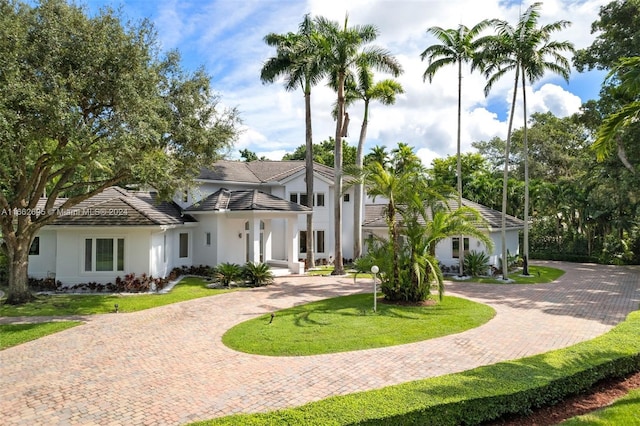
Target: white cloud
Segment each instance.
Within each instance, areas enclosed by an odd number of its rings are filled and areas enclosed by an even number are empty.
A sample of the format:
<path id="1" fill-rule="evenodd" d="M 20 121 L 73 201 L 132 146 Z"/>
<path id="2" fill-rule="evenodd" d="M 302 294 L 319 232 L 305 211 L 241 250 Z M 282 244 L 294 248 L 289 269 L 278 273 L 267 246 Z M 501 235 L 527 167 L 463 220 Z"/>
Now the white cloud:
<path id="1" fill-rule="evenodd" d="M 515 24 L 520 11 L 529 5 L 516 2 L 464 0 L 311 0 L 304 1 L 250 0 L 242 2 L 223 0 L 202 0 L 190 3 L 173 0 L 158 0 L 153 16 L 163 47 L 180 49 L 188 67 L 203 64 L 212 76 L 213 87 L 222 93 L 224 104 L 237 106 L 244 121 L 245 131 L 240 137 L 236 149 L 246 148 L 271 158 L 285 151 L 290 152 L 304 143 L 304 100 L 301 91 L 286 92 L 280 83 L 262 85 L 259 76 L 262 63 L 276 52 L 262 41 L 269 32 L 284 33 L 296 30 L 304 14 L 321 15 L 342 23 L 347 11 L 350 25 L 373 24 L 381 31 L 375 44 L 388 49 L 398 58 L 405 71 L 398 79 L 406 91 L 392 107 L 372 102 L 366 149 L 381 144 L 393 149 L 399 141 L 411 144 L 428 165 L 434 156 L 454 155 L 456 150 L 457 104 L 457 74 L 454 66 L 443 68 L 431 83 L 421 80 L 427 63 L 420 60 L 420 52 L 437 41 L 425 31 L 430 27 L 454 28 L 461 24 L 472 26 L 484 18 L 501 18 Z M 506 136 L 506 121 L 513 81 L 510 75 L 495 84 L 488 98 L 484 97 L 485 78 L 478 73 L 469 74 L 466 70 L 463 77 L 462 151 L 471 150 L 471 142 Z M 584 48 L 592 43 L 591 23 L 598 18 L 599 8 L 611 0 L 546 0 L 541 9 L 540 25 L 564 19 L 572 21 L 572 26 L 554 35 L 554 39 L 572 41 L 577 48 Z M 528 91 L 528 112 L 550 111 L 561 117 L 576 112 L 580 105 L 579 93 L 573 91 L 587 84 L 561 87 L 553 75 L 547 75 Z M 336 95 L 322 83 L 312 90 L 313 136 L 316 143 L 335 135 L 335 125 L 330 114 Z M 357 143 L 361 123 L 362 105 L 355 105 L 350 110 L 349 142 L 353 145 Z M 123 1 L 126 9 L 144 9 L 138 3 Z M 106 4 L 115 4 L 116 0 L 94 0 Z M 599 74 L 593 81 L 596 86 L 602 81 Z M 388 78 L 381 74 L 376 78 Z"/>

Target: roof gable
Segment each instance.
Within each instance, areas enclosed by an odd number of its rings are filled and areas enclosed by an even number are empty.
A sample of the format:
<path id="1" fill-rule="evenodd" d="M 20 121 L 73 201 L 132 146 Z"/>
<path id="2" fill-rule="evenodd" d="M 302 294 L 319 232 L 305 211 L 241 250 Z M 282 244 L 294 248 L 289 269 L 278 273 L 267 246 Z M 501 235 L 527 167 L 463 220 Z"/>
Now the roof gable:
<path id="1" fill-rule="evenodd" d="M 185 212 L 196 213 L 223 211 L 271 211 L 294 212 L 311 212 L 310 208 L 301 205 L 258 190 L 246 190 L 230 191 L 224 188 L 217 191 L 200 201 L 185 209 Z"/>
<path id="2" fill-rule="evenodd" d="M 193 221 L 191 217 L 183 216 L 178 206 L 169 202 L 159 202 L 153 192 L 131 192 L 119 187 L 111 187 L 68 209 L 59 211 L 59 215 L 52 225 L 81 226 L 142 226 L 175 225 Z M 43 199 L 42 204 L 47 200 Z"/>

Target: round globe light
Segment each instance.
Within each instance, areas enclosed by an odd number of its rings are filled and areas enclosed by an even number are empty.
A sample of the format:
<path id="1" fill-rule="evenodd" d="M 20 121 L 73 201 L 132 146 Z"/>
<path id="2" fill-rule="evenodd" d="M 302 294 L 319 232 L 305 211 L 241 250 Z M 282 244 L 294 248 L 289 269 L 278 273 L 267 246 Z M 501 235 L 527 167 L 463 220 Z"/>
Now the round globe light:
<path id="1" fill-rule="evenodd" d="M 377 265 L 373 265 L 371 268 L 371 272 L 375 274 L 377 274 L 379 271 L 379 267 Z"/>

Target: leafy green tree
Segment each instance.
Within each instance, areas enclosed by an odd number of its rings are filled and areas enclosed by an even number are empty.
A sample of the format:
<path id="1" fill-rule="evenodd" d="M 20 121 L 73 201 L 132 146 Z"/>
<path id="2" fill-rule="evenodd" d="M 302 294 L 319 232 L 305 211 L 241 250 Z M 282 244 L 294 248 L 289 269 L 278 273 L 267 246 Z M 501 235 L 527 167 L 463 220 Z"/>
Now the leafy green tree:
<path id="1" fill-rule="evenodd" d="M 262 156 L 260 157 L 254 152 L 248 149 L 240 149 L 239 152 L 241 157 L 244 162 L 248 162 L 262 160 L 266 160 L 266 157 Z"/>
<path id="2" fill-rule="evenodd" d="M 470 29 L 464 25 L 459 25 L 457 29 L 444 29 L 437 26 L 431 27 L 426 31 L 435 36 L 440 43 L 429 46 L 421 53 L 421 60 L 428 58 L 429 64 L 423 75 L 423 80 L 429 79 L 430 84 L 435 74 L 445 66 L 450 65 L 456 65 L 458 78 L 457 142 L 457 182 L 458 204 L 462 205 L 462 180 L 461 151 L 462 85 L 462 64 L 471 62 L 473 71 L 477 64 L 477 57 L 484 39 L 478 36 L 492 23 L 488 20 L 483 20 Z M 464 255 L 461 251 L 459 262 L 459 274 L 464 276 Z"/>
<path id="3" fill-rule="evenodd" d="M 334 164 L 335 141 L 331 136 L 329 139 L 317 144 L 313 144 L 313 161 L 317 163 L 325 165 L 332 168 Z M 342 142 L 343 158 L 343 164 L 346 166 L 351 166 L 355 165 L 356 147 L 349 145 L 343 138 Z M 282 160 L 296 160 L 301 161 L 306 158 L 306 145 L 300 145 L 292 153 L 288 153 L 283 156 Z"/>
<path id="4" fill-rule="evenodd" d="M 638 129 L 637 123 L 640 116 L 640 56 L 621 58 L 619 63 L 610 72 L 608 78 L 616 77 L 619 83 L 615 90 L 623 97 L 629 99 L 627 103 L 605 118 L 598 130 L 593 146 L 598 159 L 601 160 L 617 146 L 618 156 L 626 168 L 635 174 L 639 173 L 627 156 L 623 143 L 623 130 Z"/>
<path id="5" fill-rule="evenodd" d="M 285 88 L 289 91 L 302 88 L 305 100 L 305 138 L 306 154 L 304 159 L 306 163 L 306 194 L 313 194 L 314 190 L 313 185 L 313 161 L 314 157 L 313 148 L 311 109 L 311 88 L 320 82 L 327 72 L 321 53 L 321 43 L 316 24 L 309 15 L 305 15 L 297 33 L 279 34 L 272 33 L 265 36 L 264 40 L 269 46 L 276 47 L 276 55 L 268 60 L 264 65 L 261 71 L 261 80 L 266 83 L 273 83 L 280 76 L 285 76 Z M 307 218 L 307 239 L 306 243 L 307 263 L 308 268 L 315 265 L 313 230 L 313 215 L 309 214 Z M 313 208 L 313 196 L 308 196 L 307 201 L 307 207 Z"/>
<path id="6" fill-rule="evenodd" d="M 591 34 L 597 34 L 593 43 L 589 46 L 576 52 L 574 63 L 578 71 L 597 69 L 605 70 L 613 68 L 621 58 L 626 57 L 637 56 L 640 51 L 640 0 L 615 0 L 600 8 L 599 19 L 592 23 Z"/>
<path id="7" fill-rule="evenodd" d="M 8 303 L 22 303 L 32 298 L 27 286 L 28 254 L 31 243 L 38 231 L 56 219 L 55 202 L 60 199 L 59 211 L 68 209 L 110 186 L 125 182 L 152 184 L 163 197 L 170 197 L 176 188 L 188 185 L 203 166 L 219 158 L 219 150 L 230 146 L 238 132 L 236 111 L 222 109 L 210 87 L 209 77 L 201 70 L 190 74 L 181 69 L 179 55 L 173 51 L 163 58 L 159 57 L 155 31 L 148 21 L 123 27 L 116 12 L 106 9 L 91 18 L 81 8 L 61 0 L 42 0 L 37 2 L 0 2 L 0 196 L 0 224 L 9 271 Z M 45 193 L 48 197 L 44 205 L 38 204 Z"/>
<path id="8" fill-rule="evenodd" d="M 343 27 L 337 22 L 321 17 L 316 18 L 317 25 L 323 40 L 324 48 L 321 54 L 327 70 L 336 83 L 337 101 L 337 107 L 335 140 L 340 142 L 346 133 L 345 108 L 345 83 L 349 75 L 355 71 L 357 65 L 364 65 L 370 69 L 389 73 L 396 77 L 401 73 L 402 69 L 398 61 L 387 50 L 368 44 L 377 38 L 379 32 L 375 26 L 367 25 L 348 27 L 348 16 L 346 16 Z M 333 273 L 337 275 L 345 274 L 342 256 L 342 206 L 343 174 L 343 155 L 341 143 L 335 143 L 334 176 L 335 205 L 334 209 L 335 243 L 335 267 Z"/>

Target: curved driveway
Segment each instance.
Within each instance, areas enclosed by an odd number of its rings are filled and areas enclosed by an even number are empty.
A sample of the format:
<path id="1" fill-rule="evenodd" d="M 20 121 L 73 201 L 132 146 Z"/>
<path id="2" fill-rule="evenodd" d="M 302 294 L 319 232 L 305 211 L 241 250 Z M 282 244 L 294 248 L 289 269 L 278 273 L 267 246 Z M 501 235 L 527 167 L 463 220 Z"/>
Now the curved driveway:
<path id="1" fill-rule="evenodd" d="M 0 411 L 2 425 L 177 425 L 234 413 L 264 411 L 299 405 L 333 395 L 346 394 L 459 371 L 567 346 L 603 334 L 639 306 L 640 300 L 640 270 L 632 267 L 549 263 L 568 271 L 557 283 L 526 286 L 448 283 L 448 293 L 487 303 L 496 309 L 497 316 L 483 326 L 458 334 L 402 346 L 318 356 L 296 357 L 267 357 L 239 353 L 226 348 L 220 341 L 223 333 L 235 324 L 267 312 L 328 297 L 370 290 L 371 281 L 326 277 L 282 277 L 273 286 L 200 299 L 129 314 L 98 315 L 88 318 L 86 324 L 0 352 Z"/>

